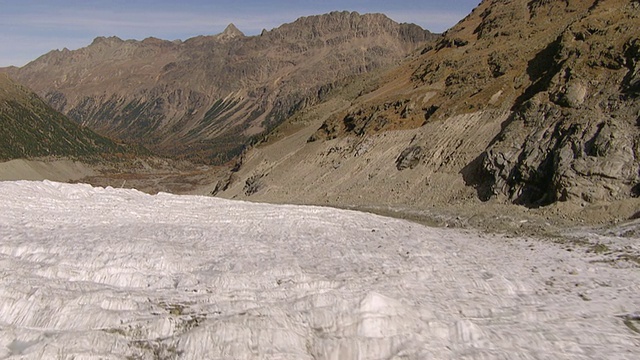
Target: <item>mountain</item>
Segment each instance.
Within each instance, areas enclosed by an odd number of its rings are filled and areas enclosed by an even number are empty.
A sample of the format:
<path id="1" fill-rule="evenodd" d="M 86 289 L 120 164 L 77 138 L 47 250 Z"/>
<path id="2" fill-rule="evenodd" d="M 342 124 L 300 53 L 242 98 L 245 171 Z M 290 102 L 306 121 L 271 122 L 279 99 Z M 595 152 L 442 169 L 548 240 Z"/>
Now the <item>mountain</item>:
<path id="1" fill-rule="evenodd" d="M 47 156 L 59 156 L 80 157 L 106 154 L 127 153 L 131 150 L 97 134 L 92 131 L 73 122 L 60 113 L 54 110 L 28 89 L 16 83 L 4 74 L 0 74 L 0 123 L 2 127 L 0 134 L 0 160 Z"/>
<path id="2" fill-rule="evenodd" d="M 221 162 L 238 153 L 250 137 L 272 128 L 298 110 L 320 101 L 333 88 L 345 83 L 353 76 L 394 64 L 418 47 L 437 37 L 415 25 L 396 23 L 382 14 L 360 14 L 353 12 L 334 12 L 329 14 L 305 17 L 257 36 L 246 36 L 231 23 L 223 33 L 212 36 L 200 36 L 183 41 L 168 41 L 152 38 L 139 41 L 107 37 L 96 38 L 90 46 L 74 51 L 53 51 L 18 69 L 5 70 L 19 82 L 33 89 L 51 105 L 78 123 L 111 137 L 140 143 L 161 154 L 198 158 L 207 162 Z"/>
<path id="3" fill-rule="evenodd" d="M 291 118 L 270 134 L 263 143 L 247 152 L 225 182 L 220 182 L 214 192 L 221 196 L 271 201 L 290 201 L 348 206 L 393 206 L 425 210 L 436 205 L 472 204 L 487 201 L 519 204 L 534 208 L 562 201 L 583 206 L 595 205 L 603 201 L 628 201 L 640 195 L 640 117 L 639 86 L 640 40 L 636 29 L 640 28 L 640 3 L 636 1 L 609 0 L 587 1 L 561 0 L 523 0 L 497 1 L 485 0 L 440 39 L 387 72 L 354 82 L 334 93 L 330 99 Z"/>

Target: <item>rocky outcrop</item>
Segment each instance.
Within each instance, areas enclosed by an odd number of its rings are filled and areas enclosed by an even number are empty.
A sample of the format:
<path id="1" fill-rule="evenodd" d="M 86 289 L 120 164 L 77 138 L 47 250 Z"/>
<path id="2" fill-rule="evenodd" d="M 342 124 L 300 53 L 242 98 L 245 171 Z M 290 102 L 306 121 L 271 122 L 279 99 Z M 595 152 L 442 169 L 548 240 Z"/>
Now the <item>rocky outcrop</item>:
<path id="1" fill-rule="evenodd" d="M 504 124 L 503 129 L 483 155 L 483 167 L 491 181 L 491 192 L 482 196 L 504 195 L 514 202 L 532 205 L 544 205 L 555 201 L 576 200 L 589 202 L 618 199 L 635 196 L 634 190 L 640 182 L 640 107 L 636 86 L 639 41 L 636 34 L 629 30 L 639 25 L 637 3 L 617 4 L 614 11 L 606 1 L 595 4 L 584 17 L 574 22 L 530 62 L 528 66 L 532 84 L 520 97 L 521 102 L 514 105 L 515 111 Z M 533 71 L 542 67 L 545 71 Z"/>
<path id="2" fill-rule="evenodd" d="M 604 116 L 595 118 L 590 114 L 582 113 L 584 121 L 567 120 L 567 114 L 551 106 L 546 106 L 533 99 L 526 103 L 527 110 L 514 114 L 509 125 L 499 136 L 498 141 L 483 154 L 483 168 L 491 177 L 491 193 L 481 196 L 505 195 L 511 200 L 517 203 L 535 205 L 544 205 L 559 200 L 563 201 L 573 199 L 588 201 L 620 199 L 631 196 L 632 188 L 640 181 L 637 143 L 638 137 L 637 125 L 629 123 L 623 119 Z M 534 128 L 528 128 L 523 124 L 537 118 L 547 120 L 542 123 L 528 125 Z"/>
<path id="3" fill-rule="evenodd" d="M 410 146 L 403 150 L 396 160 L 396 167 L 398 170 L 411 169 L 415 168 L 420 162 L 422 158 L 422 153 L 423 149 L 419 146 Z"/>

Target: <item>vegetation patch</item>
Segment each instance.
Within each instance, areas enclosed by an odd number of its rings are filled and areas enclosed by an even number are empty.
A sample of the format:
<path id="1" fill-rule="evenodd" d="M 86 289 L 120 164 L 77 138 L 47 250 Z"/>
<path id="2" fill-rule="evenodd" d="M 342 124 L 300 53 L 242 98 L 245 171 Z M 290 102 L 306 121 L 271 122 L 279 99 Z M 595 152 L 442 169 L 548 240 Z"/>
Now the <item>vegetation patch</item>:
<path id="1" fill-rule="evenodd" d="M 37 98 L 19 99 L 7 100 L 0 107 L 0 120 L 3 130 L 0 134 L 0 160 L 8 160 L 18 158 L 28 158 L 46 156 L 86 157 L 105 154 L 127 153 L 129 149 L 95 133 L 73 122 L 61 114 L 47 106 Z"/>

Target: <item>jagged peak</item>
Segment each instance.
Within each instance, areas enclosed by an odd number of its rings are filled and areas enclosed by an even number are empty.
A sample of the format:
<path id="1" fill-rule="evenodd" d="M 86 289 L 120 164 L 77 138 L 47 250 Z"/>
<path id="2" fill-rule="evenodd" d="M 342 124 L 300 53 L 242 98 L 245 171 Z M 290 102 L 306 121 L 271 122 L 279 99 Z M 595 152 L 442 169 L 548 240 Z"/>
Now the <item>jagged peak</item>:
<path id="1" fill-rule="evenodd" d="M 237 28 L 233 23 L 230 23 L 225 29 L 223 32 L 223 34 L 234 35 L 244 36 L 244 33 Z"/>
<path id="2" fill-rule="evenodd" d="M 384 14 L 380 13 L 367 13 L 361 14 L 356 11 L 348 11 L 334 11 L 324 14 L 314 15 L 302 17 L 296 20 L 296 22 L 309 22 L 322 21 L 328 19 L 337 19 L 349 21 L 357 20 L 361 19 L 374 20 L 388 22 L 395 22 Z"/>
<path id="3" fill-rule="evenodd" d="M 91 44 L 91 45 L 95 45 L 103 43 L 107 44 L 120 43 L 124 42 L 125 41 L 116 36 L 105 37 L 103 36 L 99 36 L 95 38 Z"/>
<path id="4" fill-rule="evenodd" d="M 357 37 L 366 37 L 386 32 L 392 34 L 402 33 L 410 42 L 415 43 L 428 40 L 432 36 L 430 32 L 414 24 L 400 24 L 385 15 L 381 13 L 369 13 L 361 14 L 355 11 L 334 11 L 324 14 L 301 17 L 291 23 L 284 24 L 279 27 L 272 30 L 272 36 L 283 38 L 292 39 L 308 36 L 303 34 L 311 33 L 314 38 L 320 38 L 329 34 L 337 33 L 341 32 L 348 33 Z M 263 31 L 262 35 L 267 34 Z"/>
<path id="5" fill-rule="evenodd" d="M 225 29 L 222 33 L 218 34 L 217 37 L 220 40 L 231 40 L 237 38 L 245 37 L 245 34 L 241 31 L 232 23 L 230 23 Z"/>

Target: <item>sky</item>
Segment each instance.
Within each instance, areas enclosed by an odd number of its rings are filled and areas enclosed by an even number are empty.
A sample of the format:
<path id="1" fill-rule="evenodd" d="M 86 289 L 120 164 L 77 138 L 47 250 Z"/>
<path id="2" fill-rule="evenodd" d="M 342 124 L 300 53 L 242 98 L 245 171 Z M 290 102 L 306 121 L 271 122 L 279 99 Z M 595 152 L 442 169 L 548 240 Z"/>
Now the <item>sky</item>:
<path id="1" fill-rule="evenodd" d="M 321 14 L 333 11 L 356 11 L 360 13 L 382 12 L 397 22 L 414 23 L 434 32 L 443 32 L 467 15 L 481 0 L 328 0 L 324 1 L 300 0 L 278 0 L 274 1 L 254 0 L 208 0 L 183 0 L 179 1 L 155 0 L 0 0 L 0 67 L 12 65 L 21 66 L 52 50 L 67 48 L 72 50 L 89 45 L 96 36 L 117 36 L 123 39 L 143 39 L 151 36 L 168 40 L 185 39 L 199 35 L 212 35 L 222 32 L 229 23 L 233 23 L 247 35 L 258 35 L 263 28 L 269 30 L 304 16 Z"/>

